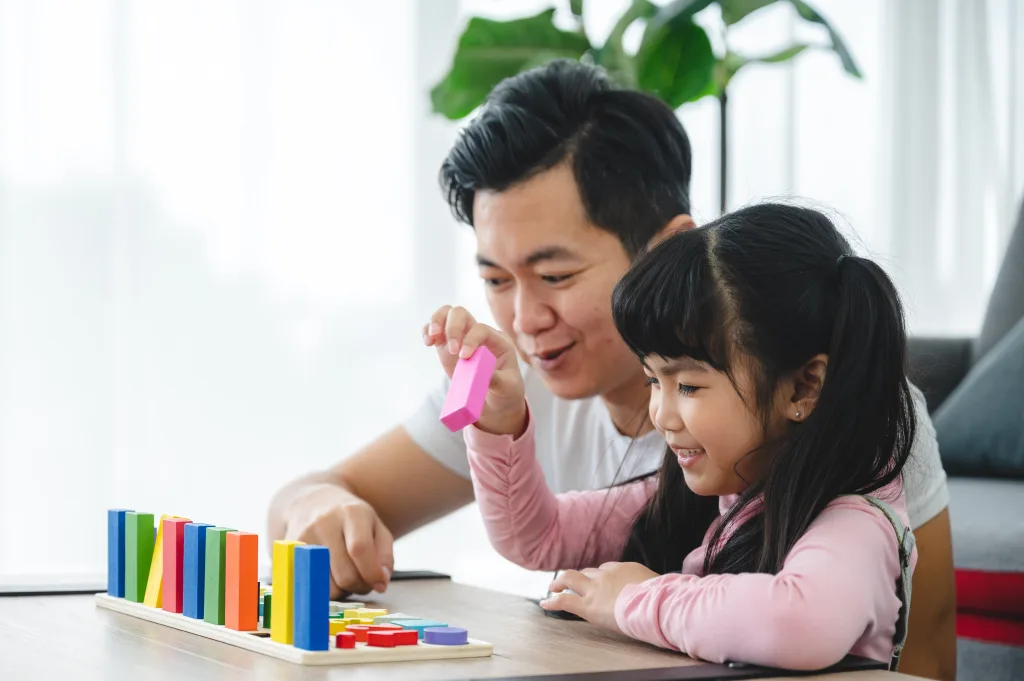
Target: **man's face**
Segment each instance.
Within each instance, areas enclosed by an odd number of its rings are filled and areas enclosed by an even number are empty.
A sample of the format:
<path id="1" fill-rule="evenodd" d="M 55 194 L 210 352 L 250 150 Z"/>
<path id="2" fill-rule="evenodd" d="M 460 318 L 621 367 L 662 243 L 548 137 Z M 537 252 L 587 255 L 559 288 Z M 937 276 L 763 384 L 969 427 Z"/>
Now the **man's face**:
<path id="1" fill-rule="evenodd" d="M 589 223 L 571 169 L 563 163 L 503 192 L 477 191 L 473 210 L 480 276 L 485 282 L 489 305 L 500 329 L 514 339 L 521 356 L 537 369 L 551 392 L 565 399 L 604 395 L 635 379 L 643 369 L 617 333 L 611 314 L 612 289 L 630 266 L 630 258 L 616 236 Z"/>

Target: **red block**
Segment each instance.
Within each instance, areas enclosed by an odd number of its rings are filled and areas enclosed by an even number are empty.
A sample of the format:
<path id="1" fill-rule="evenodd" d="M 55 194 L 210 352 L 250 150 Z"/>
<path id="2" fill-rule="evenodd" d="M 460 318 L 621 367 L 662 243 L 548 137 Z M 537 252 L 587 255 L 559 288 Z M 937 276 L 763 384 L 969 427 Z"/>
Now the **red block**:
<path id="1" fill-rule="evenodd" d="M 236 631 L 256 631 L 258 627 L 258 598 L 253 597 L 259 590 L 258 573 L 258 535 L 244 532 L 227 532 L 226 536 L 225 577 L 225 626 Z"/>
<path id="2" fill-rule="evenodd" d="M 355 634 L 344 630 L 336 635 L 336 648 L 350 649 L 354 648 L 357 641 Z"/>
<path id="3" fill-rule="evenodd" d="M 410 645 L 418 645 L 418 632 L 415 630 L 407 630 L 403 629 L 398 631 L 392 632 L 392 636 L 395 646 Z"/>
<path id="4" fill-rule="evenodd" d="M 183 570 L 184 536 L 185 525 L 192 521 L 184 518 L 168 518 L 163 520 L 163 553 L 162 608 L 166 611 L 181 614 L 183 610 Z"/>
<path id="5" fill-rule="evenodd" d="M 369 626 L 365 625 L 350 625 L 346 627 L 346 631 L 354 634 L 356 641 L 365 643 L 368 640 Z"/>
<path id="6" fill-rule="evenodd" d="M 394 631 L 368 631 L 368 646 L 375 647 L 395 647 L 394 635 Z"/>
<path id="7" fill-rule="evenodd" d="M 402 630 L 402 626 L 391 624 L 386 623 L 384 624 L 379 624 L 367 625 L 369 631 L 398 631 Z"/>

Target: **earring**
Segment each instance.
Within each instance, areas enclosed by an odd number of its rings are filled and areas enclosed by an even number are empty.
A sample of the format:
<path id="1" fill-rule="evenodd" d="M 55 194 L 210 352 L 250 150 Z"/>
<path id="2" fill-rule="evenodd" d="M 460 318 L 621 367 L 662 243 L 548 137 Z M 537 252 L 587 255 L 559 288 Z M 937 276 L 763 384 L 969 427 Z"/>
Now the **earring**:
<path id="1" fill-rule="evenodd" d="M 801 416 L 801 412 L 797 411 L 795 415 L 796 419 L 799 420 Z"/>

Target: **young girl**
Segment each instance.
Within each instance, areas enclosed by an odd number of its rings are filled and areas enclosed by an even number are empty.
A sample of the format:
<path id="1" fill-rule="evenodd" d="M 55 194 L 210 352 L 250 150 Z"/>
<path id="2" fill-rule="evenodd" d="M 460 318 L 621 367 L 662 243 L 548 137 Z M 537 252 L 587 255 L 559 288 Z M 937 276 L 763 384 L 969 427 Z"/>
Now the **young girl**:
<path id="1" fill-rule="evenodd" d="M 485 344 L 499 358 L 480 421 L 465 430 L 476 496 L 493 546 L 505 557 L 530 569 L 569 569 L 555 580 L 543 607 L 569 611 L 604 627 L 711 662 L 737 661 L 798 670 L 822 669 L 852 653 L 896 664 L 905 634 L 911 572 L 916 561 L 901 488 L 901 472 L 914 436 L 914 413 L 904 368 L 905 334 L 901 308 L 891 281 L 875 263 L 856 256 L 826 216 L 811 209 L 766 203 L 740 210 L 703 227 L 672 235 L 640 258 L 617 286 L 612 300 L 615 325 L 644 365 L 651 386 L 649 418 L 669 444 L 658 476 L 600 491 L 553 496 L 535 459 L 532 425 L 512 342 L 459 308 L 442 308 L 424 332 L 450 376 L 456 361 Z"/>

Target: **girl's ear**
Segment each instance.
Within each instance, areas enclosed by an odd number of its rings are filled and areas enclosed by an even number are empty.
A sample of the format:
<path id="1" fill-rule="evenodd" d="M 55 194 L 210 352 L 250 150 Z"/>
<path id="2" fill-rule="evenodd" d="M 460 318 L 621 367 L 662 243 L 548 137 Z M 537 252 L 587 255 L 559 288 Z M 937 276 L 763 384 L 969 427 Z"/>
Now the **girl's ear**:
<path id="1" fill-rule="evenodd" d="M 828 355 L 820 354 L 812 358 L 796 371 L 793 377 L 793 392 L 786 410 L 787 419 L 797 422 L 803 422 L 813 410 L 819 397 L 825 380 L 828 361 Z"/>

